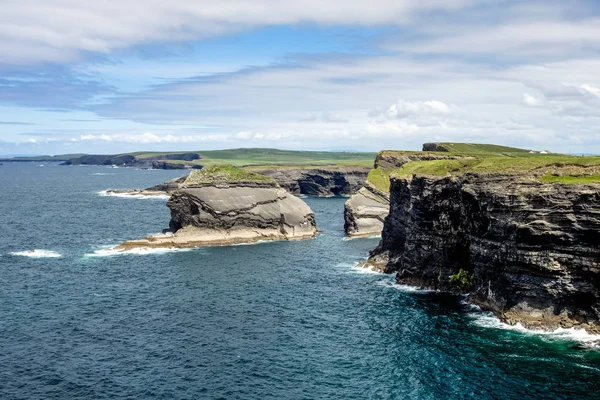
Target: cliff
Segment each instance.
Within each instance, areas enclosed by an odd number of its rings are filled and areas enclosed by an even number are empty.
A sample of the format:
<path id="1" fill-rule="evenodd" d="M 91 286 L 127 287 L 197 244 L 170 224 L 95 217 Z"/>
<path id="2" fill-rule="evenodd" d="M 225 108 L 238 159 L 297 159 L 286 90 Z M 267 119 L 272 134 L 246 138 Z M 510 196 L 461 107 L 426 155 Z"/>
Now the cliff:
<path id="1" fill-rule="evenodd" d="M 375 160 L 374 167 L 369 173 L 363 188 L 358 191 L 345 203 L 344 214 L 344 228 L 348 237 L 373 236 L 379 235 L 383 228 L 383 223 L 389 212 L 389 197 L 390 175 L 405 164 L 415 161 L 450 160 L 471 158 L 467 156 L 444 154 L 437 154 L 429 152 L 385 151 L 380 151 Z"/>
<path id="2" fill-rule="evenodd" d="M 308 195 L 325 197 L 337 195 L 348 196 L 358 191 L 365 183 L 369 171 L 369 167 L 351 167 L 339 166 L 317 167 L 304 167 L 274 166 L 272 167 L 245 167 L 244 170 L 266 176 L 276 181 L 282 188 L 295 195 Z M 108 190 L 107 193 L 131 195 L 146 195 L 151 196 L 171 194 L 183 184 L 186 176 L 145 189 L 123 190 Z"/>
<path id="3" fill-rule="evenodd" d="M 392 175 L 390 190 L 390 212 L 385 222 L 380 245 L 372 252 L 369 263 L 372 267 L 388 273 L 396 272 L 396 280 L 400 283 L 466 294 L 469 301 L 493 312 L 509 324 L 520 323 L 528 328 L 545 329 L 576 327 L 600 333 L 600 174 L 600 159 L 589 157 L 536 157 L 506 158 L 483 157 L 474 159 L 443 162 L 419 162 L 406 164 Z"/>
<path id="4" fill-rule="evenodd" d="M 289 192 L 296 195 L 329 196 L 348 196 L 357 192 L 365 183 L 370 167 L 336 166 L 308 167 L 281 167 L 253 167 L 248 170 L 268 176 L 276 180 L 278 184 Z"/>
<path id="5" fill-rule="evenodd" d="M 192 172 L 170 199 L 167 204 L 171 211 L 171 219 L 167 233 L 125 242 L 115 249 L 120 250 L 152 247 L 167 248 L 180 248 L 215 245 L 224 245 L 240 243 L 249 243 L 264 240 L 289 240 L 313 238 L 317 233 L 313 212 L 306 203 L 282 189 L 273 179 L 236 168 L 223 166 L 215 166 Z"/>
<path id="6" fill-rule="evenodd" d="M 150 154 L 131 154 L 109 155 L 85 155 L 69 159 L 60 165 L 112 165 L 132 167 L 160 169 L 189 169 L 197 167 L 190 162 L 201 159 L 200 154 L 194 153 L 161 153 L 156 155 Z M 177 162 L 168 162 L 170 161 L 179 161 Z"/>

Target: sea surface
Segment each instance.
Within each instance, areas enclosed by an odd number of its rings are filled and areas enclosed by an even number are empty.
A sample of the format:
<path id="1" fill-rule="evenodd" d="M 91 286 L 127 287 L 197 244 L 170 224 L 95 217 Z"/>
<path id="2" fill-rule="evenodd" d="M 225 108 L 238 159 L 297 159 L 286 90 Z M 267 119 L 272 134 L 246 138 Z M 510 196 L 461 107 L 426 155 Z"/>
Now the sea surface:
<path id="1" fill-rule="evenodd" d="M 102 195 L 103 190 L 147 187 L 181 175 L 181 171 L 152 171 L 98 167 L 64 167 L 49 163 L 6 163 L 0 167 L 0 399 L 476 399 L 600 399 L 600 350 L 589 344 L 590 337 L 572 330 L 543 335 L 510 328 L 452 296 L 394 285 L 393 277 L 363 271 L 354 265 L 377 245 L 378 239 L 343 240 L 343 198 L 307 198 L 322 232 L 315 240 L 207 248 L 174 252 L 143 252 L 115 255 L 106 249 L 123 241 L 158 232 L 168 225 L 169 215 L 164 199 L 119 198 Z"/>

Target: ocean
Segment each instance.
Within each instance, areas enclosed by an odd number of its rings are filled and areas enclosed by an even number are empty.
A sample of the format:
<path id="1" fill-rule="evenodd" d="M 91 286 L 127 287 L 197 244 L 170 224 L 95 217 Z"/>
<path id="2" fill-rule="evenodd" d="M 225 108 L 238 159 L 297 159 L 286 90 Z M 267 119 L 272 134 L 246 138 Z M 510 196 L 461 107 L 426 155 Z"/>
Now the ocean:
<path id="1" fill-rule="evenodd" d="M 127 198 L 106 196 L 105 189 L 144 188 L 181 175 L 182 171 L 156 171 L 100 167 L 65 167 L 50 163 L 5 163 L 0 169 L 0 399 L 576 399 L 600 398 L 600 350 L 591 345 L 592 336 L 571 330 L 542 334 L 507 326 L 455 296 L 396 285 L 392 276 L 371 273 L 355 266 L 377 245 L 377 238 L 343 240 L 343 198 L 306 198 L 323 233 L 313 240 L 170 251 L 134 252 L 117 255 L 107 249 L 125 240 L 147 236 L 168 226 L 169 216 L 165 198 Z"/>

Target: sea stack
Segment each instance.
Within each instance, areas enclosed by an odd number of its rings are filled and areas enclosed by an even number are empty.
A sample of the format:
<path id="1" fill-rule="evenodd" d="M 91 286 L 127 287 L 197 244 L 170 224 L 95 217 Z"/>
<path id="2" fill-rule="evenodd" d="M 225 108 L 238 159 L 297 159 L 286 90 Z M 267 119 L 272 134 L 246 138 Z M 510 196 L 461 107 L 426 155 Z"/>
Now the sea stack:
<path id="1" fill-rule="evenodd" d="M 128 241 L 118 246 L 116 250 L 128 250 L 136 248 L 187 248 L 201 246 L 227 245 L 263 241 L 292 240 L 313 238 L 318 232 L 315 222 L 314 213 L 304 201 L 281 188 L 274 179 L 230 166 L 214 166 L 192 171 L 177 191 L 172 195 L 167 204 L 171 211 L 171 219 L 168 230 L 164 233 L 137 240 Z"/>

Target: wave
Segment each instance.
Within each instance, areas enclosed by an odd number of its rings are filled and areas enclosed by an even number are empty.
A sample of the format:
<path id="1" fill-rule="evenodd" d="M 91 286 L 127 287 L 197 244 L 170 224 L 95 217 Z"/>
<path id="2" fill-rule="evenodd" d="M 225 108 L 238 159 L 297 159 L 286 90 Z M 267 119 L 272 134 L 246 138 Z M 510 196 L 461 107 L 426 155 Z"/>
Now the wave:
<path id="1" fill-rule="evenodd" d="M 34 258 L 59 258 L 63 255 L 55 251 L 39 249 L 34 249 L 32 250 L 23 251 L 17 252 L 13 252 L 9 253 L 10 255 Z"/>
<path id="2" fill-rule="evenodd" d="M 513 325 L 508 324 L 503 322 L 490 312 L 483 312 L 476 306 L 471 306 L 479 311 L 470 313 L 476 325 L 487 328 L 508 330 L 530 335 L 542 335 L 553 339 L 564 340 L 569 340 L 579 342 L 586 347 L 595 348 L 600 348 L 600 335 L 590 334 L 585 329 L 567 328 L 561 328 L 551 331 L 538 330 L 526 328 L 520 323 Z"/>
<path id="3" fill-rule="evenodd" d="M 124 255 L 149 255 L 164 254 L 176 252 L 184 252 L 194 250 L 191 248 L 187 248 L 183 249 L 179 248 L 137 248 L 129 250 L 118 250 L 113 247 L 115 246 L 106 246 L 106 247 L 96 250 L 92 253 L 85 254 L 85 257 L 108 257 Z"/>
<path id="4" fill-rule="evenodd" d="M 372 269 L 363 267 L 361 266 L 362 262 L 360 261 L 355 261 L 351 262 L 342 262 L 335 265 L 335 268 L 344 269 L 346 273 L 359 274 L 367 274 L 372 275 L 372 274 L 376 275 L 385 276 L 383 274 L 377 271 L 373 271 Z"/>
<path id="5" fill-rule="evenodd" d="M 347 241 L 359 239 L 381 239 L 381 235 L 379 234 L 380 235 L 364 236 L 351 236 L 353 237 L 348 236 L 344 236 L 342 239 L 343 241 Z"/>
<path id="6" fill-rule="evenodd" d="M 133 199 L 151 199 L 158 200 L 156 199 L 164 200 L 168 200 L 170 197 L 170 195 L 159 194 L 153 195 L 132 194 L 126 193 L 118 193 L 108 192 L 108 190 L 105 190 L 98 192 L 98 195 L 105 197 L 113 197 Z"/>
<path id="7" fill-rule="evenodd" d="M 115 175 L 115 173 L 108 173 L 99 172 L 95 173 L 91 173 L 90 175 L 96 176 L 100 176 Z"/>
<path id="8" fill-rule="evenodd" d="M 394 281 L 388 282 L 382 282 L 377 283 L 382 286 L 388 287 L 402 292 L 423 294 L 436 292 L 436 290 L 422 288 L 422 287 L 407 285 L 403 284 L 399 284 Z"/>
<path id="9" fill-rule="evenodd" d="M 351 270 L 356 273 L 365 274 L 371 274 L 382 275 L 382 273 L 378 271 L 374 271 L 373 269 L 360 265 L 362 264 L 361 262 L 357 262 L 352 265 Z"/>

